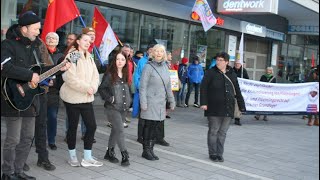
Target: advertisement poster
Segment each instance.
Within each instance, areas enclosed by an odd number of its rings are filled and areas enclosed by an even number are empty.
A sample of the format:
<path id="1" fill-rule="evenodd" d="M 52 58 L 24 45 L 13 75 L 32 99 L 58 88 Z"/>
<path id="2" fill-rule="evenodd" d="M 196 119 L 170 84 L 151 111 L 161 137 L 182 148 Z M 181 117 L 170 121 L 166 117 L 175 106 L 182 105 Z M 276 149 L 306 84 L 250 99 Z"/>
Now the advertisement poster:
<path id="1" fill-rule="evenodd" d="M 207 46 L 203 45 L 198 45 L 197 48 L 197 56 L 199 57 L 200 63 L 202 66 L 203 67 L 207 66 L 206 65 L 207 48 Z"/>
<path id="2" fill-rule="evenodd" d="M 179 91 L 179 82 L 178 71 L 176 70 L 169 70 L 170 74 L 171 86 L 172 91 Z"/>
<path id="3" fill-rule="evenodd" d="M 236 57 L 236 49 L 237 37 L 232 35 L 229 35 L 228 51 L 228 53 L 230 56 L 230 61 L 235 61 Z"/>
<path id="4" fill-rule="evenodd" d="M 238 78 L 239 84 L 246 106 L 247 111 L 264 112 L 283 112 L 288 113 L 292 112 L 301 113 L 314 113 L 319 112 L 319 83 L 315 82 L 306 83 L 286 84 L 268 83 Z"/>

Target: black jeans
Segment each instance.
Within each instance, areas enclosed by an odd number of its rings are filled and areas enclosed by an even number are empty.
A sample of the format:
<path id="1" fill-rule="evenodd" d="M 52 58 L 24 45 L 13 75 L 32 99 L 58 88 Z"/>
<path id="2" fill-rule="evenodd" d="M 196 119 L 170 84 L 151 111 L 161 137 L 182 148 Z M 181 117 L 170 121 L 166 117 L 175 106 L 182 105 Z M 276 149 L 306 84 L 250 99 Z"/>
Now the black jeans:
<path id="1" fill-rule="evenodd" d="M 190 95 L 194 88 L 195 88 L 195 99 L 194 104 L 198 104 L 198 100 L 199 94 L 200 83 L 188 83 L 188 89 L 185 101 L 185 105 L 186 103 L 188 106 Z"/>
<path id="2" fill-rule="evenodd" d="M 39 95 L 40 103 L 40 111 L 38 116 L 36 116 L 35 121 L 35 141 L 36 153 L 38 153 L 38 160 L 43 161 L 48 159 L 47 140 L 47 103 L 48 99 L 47 94 L 42 94 L 44 95 Z"/>
<path id="3" fill-rule="evenodd" d="M 97 125 L 96 126 L 96 122 L 92 103 L 71 104 L 66 102 L 64 102 L 66 109 L 69 124 L 67 132 L 67 139 L 68 149 L 70 150 L 75 149 L 76 145 L 76 140 L 77 130 L 79 119 L 80 113 L 82 117 L 85 125 L 86 126 L 86 130 L 84 138 L 84 149 L 87 150 L 91 150 Z"/>

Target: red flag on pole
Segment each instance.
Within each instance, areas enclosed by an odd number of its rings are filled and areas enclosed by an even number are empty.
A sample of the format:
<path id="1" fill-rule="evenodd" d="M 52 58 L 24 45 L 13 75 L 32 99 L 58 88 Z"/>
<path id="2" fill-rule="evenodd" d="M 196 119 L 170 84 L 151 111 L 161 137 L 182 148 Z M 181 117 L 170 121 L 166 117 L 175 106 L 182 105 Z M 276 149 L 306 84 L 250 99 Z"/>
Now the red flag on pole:
<path id="1" fill-rule="evenodd" d="M 20 14 L 19 13 L 19 17 L 24 13 L 30 10 L 32 10 L 32 0 L 28 0 L 26 4 L 24 6 Z"/>
<path id="2" fill-rule="evenodd" d="M 96 36 L 94 44 L 96 47 L 100 47 L 100 45 L 101 43 L 106 30 L 109 25 L 109 24 L 101 13 L 96 6 L 94 9 L 94 13 L 92 22 L 92 26 L 95 30 Z M 114 34 L 117 40 L 119 40 L 119 39 L 116 34 Z"/>
<path id="3" fill-rule="evenodd" d="M 92 26 L 95 30 L 96 34 L 96 38 L 94 43 L 96 47 L 99 47 L 100 55 L 101 59 L 105 61 L 109 60 L 108 59 L 108 56 L 110 53 L 118 44 L 119 39 L 113 31 L 110 25 L 106 20 L 98 9 L 99 8 L 95 7 L 94 12 L 93 20 L 92 22 Z"/>
<path id="4" fill-rule="evenodd" d="M 54 32 L 59 28 L 70 21 L 74 19 L 80 15 L 79 11 L 74 1 L 75 0 L 49 0 L 49 4 L 47 10 L 41 37 L 42 40 L 45 40 L 45 36 L 50 32 Z"/>
<path id="5" fill-rule="evenodd" d="M 315 67 L 315 63 L 314 52 L 312 52 L 311 63 L 311 67 Z"/>

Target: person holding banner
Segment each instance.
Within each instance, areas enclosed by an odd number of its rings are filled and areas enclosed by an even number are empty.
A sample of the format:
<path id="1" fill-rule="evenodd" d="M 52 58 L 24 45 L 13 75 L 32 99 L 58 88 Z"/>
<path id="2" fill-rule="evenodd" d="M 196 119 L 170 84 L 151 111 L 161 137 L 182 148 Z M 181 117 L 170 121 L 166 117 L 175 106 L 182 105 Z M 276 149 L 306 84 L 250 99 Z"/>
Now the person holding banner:
<path id="1" fill-rule="evenodd" d="M 319 82 L 319 77 L 318 73 L 319 73 L 318 69 L 319 65 L 318 64 L 317 68 L 313 68 L 311 71 L 309 76 L 307 77 L 306 81 L 309 82 Z M 314 114 L 308 114 L 307 117 L 308 117 L 308 121 L 307 125 L 310 126 L 314 126 L 312 125 L 319 126 L 319 117 L 317 113 L 312 113 Z M 312 118 L 314 115 L 314 121 Z"/>
<path id="2" fill-rule="evenodd" d="M 273 76 L 273 68 L 271 67 L 267 67 L 266 70 L 266 74 L 262 75 L 260 79 L 260 81 L 265 82 L 272 83 L 276 83 L 276 78 L 277 77 Z M 267 116 L 268 115 L 264 115 L 263 119 L 264 121 L 268 121 Z M 255 115 L 257 116 L 254 116 L 256 120 L 259 120 L 260 119 L 260 115 Z"/>
<path id="3" fill-rule="evenodd" d="M 234 62 L 234 66 L 233 69 L 239 79 L 240 78 L 249 79 L 249 77 L 246 69 L 244 68 L 243 67 L 240 61 L 241 60 L 237 60 Z M 242 125 L 240 121 L 240 117 L 235 117 L 235 123 L 233 123 L 240 126 Z"/>
<path id="4" fill-rule="evenodd" d="M 145 123 L 143 133 L 143 150 L 142 157 L 148 160 L 158 160 L 159 158 L 154 154 L 153 149 L 155 143 L 157 130 L 166 117 L 166 101 L 170 102 L 170 109 L 174 111 L 175 103 L 174 98 L 171 87 L 171 83 L 168 68 L 166 64 L 166 53 L 165 48 L 162 44 L 158 44 L 153 47 L 153 52 L 151 57 L 152 61 L 147 63 L 142 71 L 142 75 L 140 81 L 140 86 L 139 90 L 140 98 L 141 113 L 140 117 L 145 120 Z"/>
<path id="5" fill-rule="evenodd" d="M 242 112 L 246 111 L 246 109 L 243 97 L 241 93 L 236 74 L 234 72 L 230 66 L 228 66 L 229 60 L 229 54 L 225 52 L 217 53 L 216 64 L 213 68 L 206 71 L 204 78 L 201 84 L 200 94 L 200 98 L 201 108 L 205 111 L 204 115 L 207 117 L 209 130 L 208 131 L 207 138 L 209 157 L 212 161 L 217 162 L 223 162 L 224 143 L 226 138 L 226 134 L 229 128 L 231 119 L 234 117 L 235 107 L 235 101 L 237 101 L 239 109 Z"/>

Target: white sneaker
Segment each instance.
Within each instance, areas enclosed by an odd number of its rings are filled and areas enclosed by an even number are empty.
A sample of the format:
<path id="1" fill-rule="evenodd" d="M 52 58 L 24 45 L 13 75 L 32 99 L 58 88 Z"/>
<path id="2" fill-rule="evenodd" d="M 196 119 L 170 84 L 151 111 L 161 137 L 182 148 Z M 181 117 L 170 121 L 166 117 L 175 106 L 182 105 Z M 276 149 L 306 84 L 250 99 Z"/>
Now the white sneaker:
<path id="1" fill-rule="evenodd" d="M 127 117 L 125 118 L 126 120 L 125 121 L 126 123 L 130 123 L 131 121 L 131 119 Z"/>
<path id="2" fill-rule="evenodd" d="M 103 166 L 103 163 L 99 161 L 93 159 L 87 160 L 82 159 L 81 165 L 84 167 L 98 167 Z"/>
<path id="3" fill-rule="evenodd" d="M 123 124 L 124 128 L 128 128 L 128 124 L 124 122 Z"/>
<path id="4" fill-rule="evenodd" d="M 76 156 L 72 156 L 68 161 L 69 164 L 73 167 L 80 167 L 80 164 Z"/>
<path id="5" fill-rule="evenodd" d="M 133 108 L 129 108 L 129 112 L 132 112 L 133 110 Z"/>

